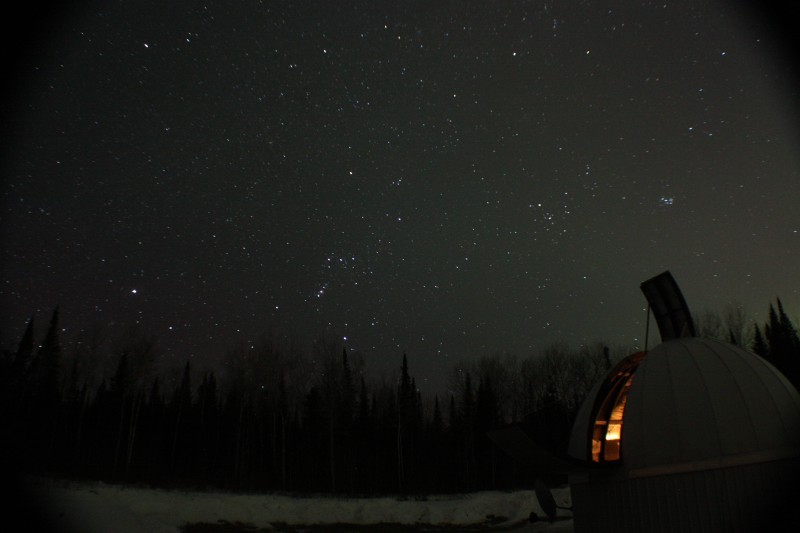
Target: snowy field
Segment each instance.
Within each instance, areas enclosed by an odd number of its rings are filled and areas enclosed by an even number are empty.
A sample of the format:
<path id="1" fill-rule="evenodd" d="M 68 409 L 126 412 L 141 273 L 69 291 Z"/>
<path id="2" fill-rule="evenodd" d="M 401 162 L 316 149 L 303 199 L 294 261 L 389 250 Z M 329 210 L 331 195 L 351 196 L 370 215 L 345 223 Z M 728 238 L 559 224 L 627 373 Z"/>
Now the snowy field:
<path id="1" fill-rule="evenodd" d="M 176 533 L 182 531 L 322 531 L 335 528 L 336 532 L 359 531 L 444 531 L 449 530 L 485 531 L 572 532 L 572 526 L 569 511 L 560 511 L 557 521 L 529 523 L 528 518 L 531 512 L 544 516 L 533 491 L 501 492 L 485 492 L 446 496 L 431 496 L 426 499 L 303 497 L 267 494 L 258 495 L 217 492 L 193 492 L 150 489 L 95 483 L 87 484 L 30 478 L 26 483 L 43 519 L 57 531 L 96 533 Z M 569 489 L 564 488 L 553 491 L 558 505 L 569 505 Z"/>

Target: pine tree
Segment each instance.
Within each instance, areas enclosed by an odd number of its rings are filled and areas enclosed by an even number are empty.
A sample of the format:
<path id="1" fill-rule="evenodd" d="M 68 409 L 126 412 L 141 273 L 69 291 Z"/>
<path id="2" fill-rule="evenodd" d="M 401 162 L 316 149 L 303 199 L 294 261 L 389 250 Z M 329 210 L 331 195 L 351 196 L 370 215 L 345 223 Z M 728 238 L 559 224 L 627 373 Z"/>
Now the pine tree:
<path id="1" fill-rule="evenodd" d="M 27 324 L 26 328 L 15 353 L 12 368 L 12 374 L 17 383 L 22 383 L 29 368 L 33 356 L 34 348 L 34 315 L 32 315 Z"/>
<path id="2" fill-rule="evenodd" d="M 778 367 L 782 362 L 780 360 L 785 351 L 784 338 L 780 321 L 773 305 L 770 303 L 769 310 L 768 321 L 764 329 L 767 342 L 769 349 L 769 356 Z"/>
<path id="3" fill-rule="evenodd" d="M 784 311 L 781 300 L 777 299 L 778 311 L 771 303 L 769 309 L 769 320 L 764 329 L 768 350 L 768 360 L 786 376 L 796 387 L 800 388 L 800 342 L 797 331 Z"/>
<path id="4" fill-rule="evenodd" d="M 337 420 L 332 420 L 331 449 L 332 461 L 335 461 L 336 471 L 332 471 L 333 479 L 340 479 L 344 477 L 337 474 L 338 471 L 345 475 L 348 489 L 352 492 L 354 483 L 353 470 L 352 424 L 355 408 L 355 389 L 346 349 L 342 348 L 342 359 L 338 398 L 336 398 L 337 404 L 335 411 Z M 337 490 L 334 484 L 333 491 Z M 343 489 L 340 485 L 339 490 Z"/>
<path id="5" fill-rule="evenodd" d="M 121 354 L 116 371 L 112 379 L 110 390 L 111 396 L 116 405 L 114 409 L 118 412 L 117 431 L 115 442 L 112 476 L 116 478 L 121 457 L 124 437 L 125 417 L 128 400 L 130 384 L 130 376 L 127 350 Z"/>
<path id="6" fill-rule="evenodd" d="M 401 376 L 398 391 L 398 412 L 397 435 L 397 472 L 399 489 L 402 493 L 407 490 L 406 470 L 408 469 L 406 465 L 410 438 L 409 432 L 412 391 L 411 379 L 408 370 L 408 365 L 407 356 L 404 352 L 401 370 Z"/>
<path id="7" fill-rule="evenodd" d="M 216 472 L 214 461 L 217 452 L 218 438 L 218 409 L 217 386 L 216 378 L 214 372 L 208 372 L 204 375 L 197 392 L 197 403 L 199 430 L 199 442 L 195 445 L 198 449 L 199 471 L 202 477 L 208 479 Z"/>
<path id="8" fill-rule="evenodd" d="M 148 396 L 148 405 L 153 406 L 159 408 L 163 408 L 164 399 L 161 393 L 160 388 L 160 381 L 157 375 L 154 379 L 150 389 L 150 392 Z"/>
<path id="9" fill-rule="evenodd" d="M 169 447 L 171 435 L 166 434 L 167 429 L 166 425 L 167 417 L 165 400 L 161 390 L 161 379 L 156 375 L 150 383 L 146 401 L 143 409 L 142 420 L 141 442 L 142 456 L 147 459 L 148 472 L 150 479 L 158 478 L 169 471 L 168 453 L 172 451 Z"/>
<path id="10" fill-rule="evenodd" d="M 450 398 L 448 422 L 451 429 L 460 427 L 461 423 L 460 419 L 456 405 L 455 396 L 451 394 Z"/>
<path id="11" fill-rule="evenodd" d="M 355 488 L 362 493 L 367 492 L 371 485 L 369 475 L 375 470 L 373 449 L 374 429 L 372 422 L 370 399 L 365 379 L 361 375 L 359 392 L 358 409 L 354 426 L 354 440 L 353 444 L 354 454 L 353 462 L 356 473 Z"/>
<path id="12" fill-rule="evenodd" d="M 172 407 L 174 419 L 174 429 L 172 441 L 171 458 L 170 462 L 174 471 L 178 466 L 177 462 L 179 449 L 180 449 L 183 461 L 181 463 L 186 464 L 188 450 L 180 447 L 179 444 L 183 444 L 181 436 L 186 435 L 188 426 L 187 419 L 189 417 L 192 404 L 191 371 L 191 365 L 188 359 L 184 368 L 181 382 L 175 393 L 172 403 Z"/>
<path id="13" fill-rule="evenodd" d="M 16 350 L 11 357 L 10 363 L 5 367 L 9 372 L 8 376 L 0 376 L 2 380 L 2 386 L 0 391 L 4 418 L 12 423 L 12 428 L 6 428 L 7 435 L 15 435 L 24 439 L 25 431 L 19 426 L 27 423 L 34 398 L 31 397 L 31 381 L 29 373 L 32 362 L 34 350 L 34 316 L 31 316 Z"/>
<path id="14" fill-rule="evenodd" d="M 358 415 L 357 419 L 359 428 L 364 429 L 368 428 L 370 419 L 370 403 L 366 383 L 363 375 L 360 380 L 360 389 L 358 407 Z"/>
<path id="15" fill-rule="evenodd" d="M 329 456 L 326 444 L 327 425 L 323 397 L 317 385 L 311 387 L 305 397 L 303 408 L 302 428 L 303 436 L 301 442 L 303 447 L 302 454 L 304 459 L 301 465 L 305 489 L 309 491 L 320 491 L 327 485 L 321 475 L 330 469 L 326 467 Z"/>
<path id="16" fill-rule="evenodd" d="M 36 438 L 42 454 L 40 458 L 41 464 L 48 465 L 51 459 L 54 449 L 59 422 L 61 418 L 60 407 L 60 378 L 61 348 L 59 331 L 59 307 L 55 306 L 45 338 L 32 365 L 35 396 L 35 419 L 37 423 L 37 434 Z"/>
<path id="17" fill-rule="evenodd" d="M 800 357 L 800 337 L 796 329 L 787 315 L 784 310 L 781 300 L 777 297 L 778 312 L 779 322 L 785 344 L 790 356 L 796 357 Z"/>
<path id="18" fill-rule="evenodd" d="M 46 407 L 51 409 L 56 407 L 59 400 L 61 349 L 59 330 L 59 308 L 57 305 L 53 312 L 48 330 L 42 345 L 37 355 L 39 363 L 40 383 L 40 395 Z"/>
<path id="19" fill-rule="evenodd" d="M 473 490 L 474 486 L 475 464 L 475 401 L 472 389 L 471 375 L 468 371 L 465 377 L 465 381 L 461 405 L 460 417 L 462 425 L 462 438 L 463 444 L 462 461 L 463 481 L 464 485 L 467 490 Z"/>
<path id="20" fill-rule="evenodd" d="M 479 469 L 478 473 L 481 484 L 486 488 L 490 486 L 494 488 L 496 481 L 496 469 L 495 450 L 488 437 L 488 432 L 498 426 L 500 422 L 499 408 L 497 398 L 489 376 L 487 375 L 482 379 L 477 392 L 475 404 L 475 450 L 476 462 Z"/>
<path id="21" fill-rule="evenodd" d="M 762 357 L 767 357 L 770 352 L 759 327 L 757 323 L 754 326 L 754 338 L 752 346 L 752 351 L 756 354 Z"/>
<path id="22" fill-rule="evenodd" d="M 339 411 L 341 423 L 343 427 L 348 428 L 351 424 L 355 408 L 355 389 L 352 374 L 348 360 L 347 350 L 343 348 L 342 353 L 342 368 L 341 391 L 341 405 Z"/>
<path id="23" fill-rule="evenodd" d="M 463 472 L 463 461 L 462 456 L 463 454 L 464 434 L 463 430 L 464 426 L 460 417 L 455 395 L 450 395 L 448 410 L 448 423 L 445 430 L 443 446 L 445 450 L 444 461 L 442 472 L 442 488 L 449 492 L 464 490 L 462 482 Z"/>
<path id="24" fill-rule="evenodd" d="M 434 402 L 433 411 L 427 433 L 427 439 L 424 456 L 425 460 L 425 470 L 428 474 L 428 490 L 438 491 L 442 489 L 442 477 L 445 472 L 447 451 L 444 449 L 445 439 L 445 426 L 439 402 L 438 395 L 434 395 Z"/>

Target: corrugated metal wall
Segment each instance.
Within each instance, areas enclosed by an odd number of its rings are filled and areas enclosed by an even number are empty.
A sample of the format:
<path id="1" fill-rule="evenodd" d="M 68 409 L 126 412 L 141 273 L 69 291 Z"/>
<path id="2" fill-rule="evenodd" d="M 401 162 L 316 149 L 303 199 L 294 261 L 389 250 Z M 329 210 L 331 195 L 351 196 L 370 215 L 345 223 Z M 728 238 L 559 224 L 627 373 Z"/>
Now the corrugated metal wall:
<path id="1" fill-rule="evenodd" d="M 797 459 L 618 481 L 598 480 L 571 484 L 574 519 L 574 532 L 579 533 L 602 533 L 606 532 L 657 533 L 693 532 L 716 533 L 748 533 L 764 531 L 764 526 L 791 519 L 794 514 L 800 515 L 800 501 L 797 487 L 800 471 L 800 464 Z"/>

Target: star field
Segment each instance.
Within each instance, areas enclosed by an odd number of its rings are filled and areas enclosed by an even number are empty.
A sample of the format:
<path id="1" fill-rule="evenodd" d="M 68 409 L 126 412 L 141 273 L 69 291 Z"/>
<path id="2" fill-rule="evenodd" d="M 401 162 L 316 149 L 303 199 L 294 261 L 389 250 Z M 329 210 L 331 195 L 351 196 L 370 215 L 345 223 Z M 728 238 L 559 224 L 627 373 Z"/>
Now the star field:
<path id="1" fill-rule="evenodd" d="M 63 20 L 19 70 L 26 84 L 6 132 L 2 187 L 2 342 L 14 344 L 32 311 L 43 325 L 51 308 L 60 303 L 64 328 L 140 324 L 170 357 L 213 361 L 231 347 L 274 329 L 309 340 L 327 329 L 379 371 L 393 372 L 406 351 L 420 381 L 439 386 L 454 360 L 502 351 L 526 354 L 561 339 L 575 346 L 599 341 L 632 347 L 643 342 L 645 313 L 638 283 L 669 268 L 693 309 L 714 308 L 739 301 L 758 318 L 777 294 L 797 320 L 800 291 L 795 265 L 800 261 L 800 178 L 797 95 L 790 65 L 766 23 L 745 9 L 715 2 L 349 2 L 194 2 L 186 6 L 111 1 L 87 3 Z"/>

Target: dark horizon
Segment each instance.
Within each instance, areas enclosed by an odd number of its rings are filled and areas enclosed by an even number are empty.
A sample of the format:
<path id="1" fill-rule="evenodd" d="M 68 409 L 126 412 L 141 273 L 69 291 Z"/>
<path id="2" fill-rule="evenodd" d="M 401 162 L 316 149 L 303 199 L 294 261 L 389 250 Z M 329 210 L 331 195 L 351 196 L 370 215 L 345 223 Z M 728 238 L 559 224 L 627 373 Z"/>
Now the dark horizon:
<path id="1" fill-rule="evenodd" d="M 398 379 L 376 383 L 363 378 L 358 365 L 334 338 L 316 344 L 313 360 L 305 360 L 289 346 L 269 345 L 230 355 L 225 379 L 215 371 L 199 370 L 187 359 L 177 382 L 166 381 L 153 367 L 157 353 L 146 337 L 131 338 L 118 348 L 110 375 L 93 377 L 91 349 L 82 354 L 66 354 L 60 339 L 62 329 L 56 309 L 41 343 L 27 330 L 16 351 L 0 353 L 0 416 L 6 429 L 0 441 L 0 453 L 12 473 L 177 488 L 198 487 L 233 490 L 372 495 L 457 493 L 530 487 L 536 480 L 564 483 L 563 462 L 532 461 L 497 453 L 491 431 L 513 424 L 554 456 L 565 456 L 570 436 L 588 417 L 585 407 L 590 394 L 605 380 L 619 380 L 623 369 L 670 349 L 690 360 L 683 343 L 688 333 L 647 353 L 624 359 L 602 347 L 582 353 L 555 349 L 523 360 L 486 355 L 471 369 L 458 369 L 451 392 L 432 397 L 419 391 L 412 360 L 403 355 Z M 743 344 L 746 325 L 732 315 L 723 317 L 716 332 L 728 341 L 688 339 L 718 357 L 712 346 L 758 359 L 740 349 L 744 345 L 763 358 L 758 367 L 795 395 L 800 381 L 800 340 L 797 329 L 777 300 L 751 342 Z M 713 322 L 701 323 L 697 333 L 709 333 Z M 600 395 L 617 396 L 619 388 Z"/>

